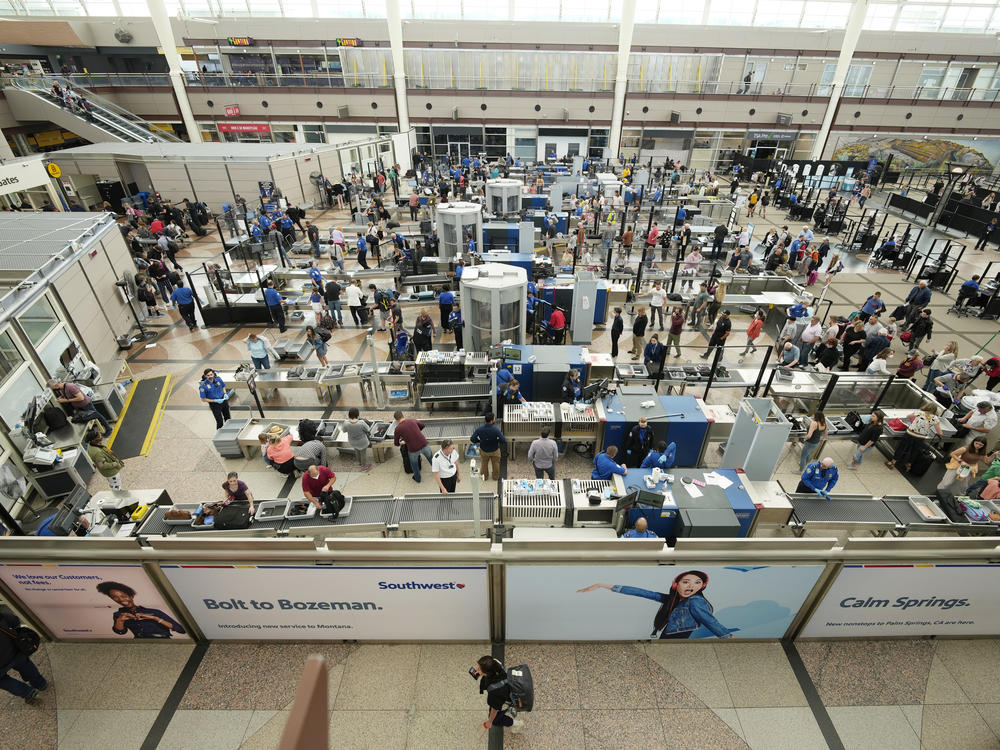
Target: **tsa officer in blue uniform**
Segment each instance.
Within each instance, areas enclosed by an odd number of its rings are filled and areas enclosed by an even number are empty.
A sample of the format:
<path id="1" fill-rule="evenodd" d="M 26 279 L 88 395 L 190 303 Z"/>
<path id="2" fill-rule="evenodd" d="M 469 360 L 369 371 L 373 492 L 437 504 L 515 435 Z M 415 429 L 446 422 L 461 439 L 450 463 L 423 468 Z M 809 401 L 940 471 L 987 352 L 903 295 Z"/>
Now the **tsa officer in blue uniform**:
<path id="1" fill-rule="evenodd" d="M 268 307 L 273 320 L 278 326 L 281 333 L 286 332 L 286 324 L 284 311 L 282 305 L 283 299 L 279 292 L 275 289 L 273 280 L 268 280 L 267 285 L 264 291 L 263 295 L 265 303 Z"/>
<path id="2" fill-rule="evenodd" d="M 810 463 L 802 475 L 795 493 L 805 493 L 814 492 L 825 499 L 829 500 L 829 493 L 836 484 L 840 477 L 833 458 L 827 456 L 821 460 Z"/>
<path id="3" fill-rule="evenodd" d="M 224 381 L 210 368 L 204 370 L 199 387 L 199 395 L 202 401 L 208 404 L 215 418 L 217 429 L 221 429 L 226 421 L 231 418 L 227 392 Z"/>

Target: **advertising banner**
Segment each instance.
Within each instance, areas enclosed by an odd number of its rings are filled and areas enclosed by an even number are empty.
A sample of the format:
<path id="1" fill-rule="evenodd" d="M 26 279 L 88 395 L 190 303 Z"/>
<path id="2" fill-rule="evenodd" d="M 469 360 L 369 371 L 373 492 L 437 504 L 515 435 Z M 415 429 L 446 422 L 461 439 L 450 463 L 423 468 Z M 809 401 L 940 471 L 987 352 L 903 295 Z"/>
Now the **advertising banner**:
<path id="1" fill-rule="evenodd" d="M 188 639 L 185 629 L 165 602 L 146 573 L 140 565 L 118 565 L 0 564 L 0 578 L 48 628 L 56 638 L 65 639 Z"/>
<path id="2" fill-rule="evenodd" d="M 820 565 L 800 566 L 567 566 L 512 565 L 507 567 L 507 638 L 529 640 L 613 640 L 725 638 L 775 639 L 783 636 L 824 568 Z"/>
<path id="3" fill-rule="evenodd" d="M 330 567 L 294 566 L 163 566 L 163 571 L 208 639 L 427 640 L 480 640 L 489 638 L 489 626 L 486 567 Z"/>
<path id="4" fill-rule="evenodd" d="M 219 122 L 217 125 L 219 132 L 248 133 L 270 133 L 270 126 L 266 123 L 245 123 L 237 122 L 233 123 Z"/>
<path id="5" fill-rule="evenodd" d="M 845 565 L 802 632 L 802 637 L 836 638 L 841 637 L 926 636 L 934 635 L 949 636 L 996 635 L 1000 630 L 1000 565 L 942 564 L 938 565 Z"/>

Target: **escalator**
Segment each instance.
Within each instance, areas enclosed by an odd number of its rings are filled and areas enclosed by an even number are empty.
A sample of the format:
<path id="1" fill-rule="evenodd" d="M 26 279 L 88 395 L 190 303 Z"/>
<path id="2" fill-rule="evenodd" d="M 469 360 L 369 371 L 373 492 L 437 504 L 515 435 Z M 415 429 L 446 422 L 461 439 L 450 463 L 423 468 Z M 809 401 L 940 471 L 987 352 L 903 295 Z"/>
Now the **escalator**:
<path id="1" fill-rule="evenodd" d="M 164 143 L 182 141 L 174 135 L 159 128 L 109 101 L 58 76 L 24 77 L 6 79 L 3 92 L 14 117 L 21 122 L 35 121 L 50 122 L 81 137 L 94 143 L 105 142 Z M 86 97 L 91 106 L 90 118 L 81 109 L 70 109 L 52 92 L 51 87 L 56 80 L 64 89 L 68 87 L 75 93 Z"/>

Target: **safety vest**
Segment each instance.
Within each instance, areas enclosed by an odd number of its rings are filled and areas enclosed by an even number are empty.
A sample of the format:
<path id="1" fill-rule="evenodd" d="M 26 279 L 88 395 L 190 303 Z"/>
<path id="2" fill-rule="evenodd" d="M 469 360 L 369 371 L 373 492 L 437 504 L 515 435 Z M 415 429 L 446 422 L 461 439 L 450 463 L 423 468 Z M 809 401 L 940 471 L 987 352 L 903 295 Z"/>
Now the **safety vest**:
<path id="1" fill-rule="evenodd" d="M 612 208 L 609 212 L 606 218 L 606 223 L 611 224 L 616 223 L 616 213 Z"/>

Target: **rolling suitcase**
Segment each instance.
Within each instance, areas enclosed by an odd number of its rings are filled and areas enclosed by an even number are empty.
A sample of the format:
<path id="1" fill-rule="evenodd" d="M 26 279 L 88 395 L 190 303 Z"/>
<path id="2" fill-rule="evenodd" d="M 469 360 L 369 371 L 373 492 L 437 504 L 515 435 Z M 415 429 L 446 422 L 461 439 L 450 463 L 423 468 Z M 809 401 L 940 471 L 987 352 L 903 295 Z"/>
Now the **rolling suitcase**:
<path id="1" fill-rule="evenodd" d="M 409 459 L 408 452 L 405 445 L 399 446 L 402 459 L 403 466 L 405 474 L 412 474 L 412 466 Z"/>
<path id="2" fill-rule="evenodd" d="M 924 475 L 934 461 L 934 455 L 927 447 L 922 447 L 912 461 L 910 472 L 913 476 L 919 477 Z"/>

